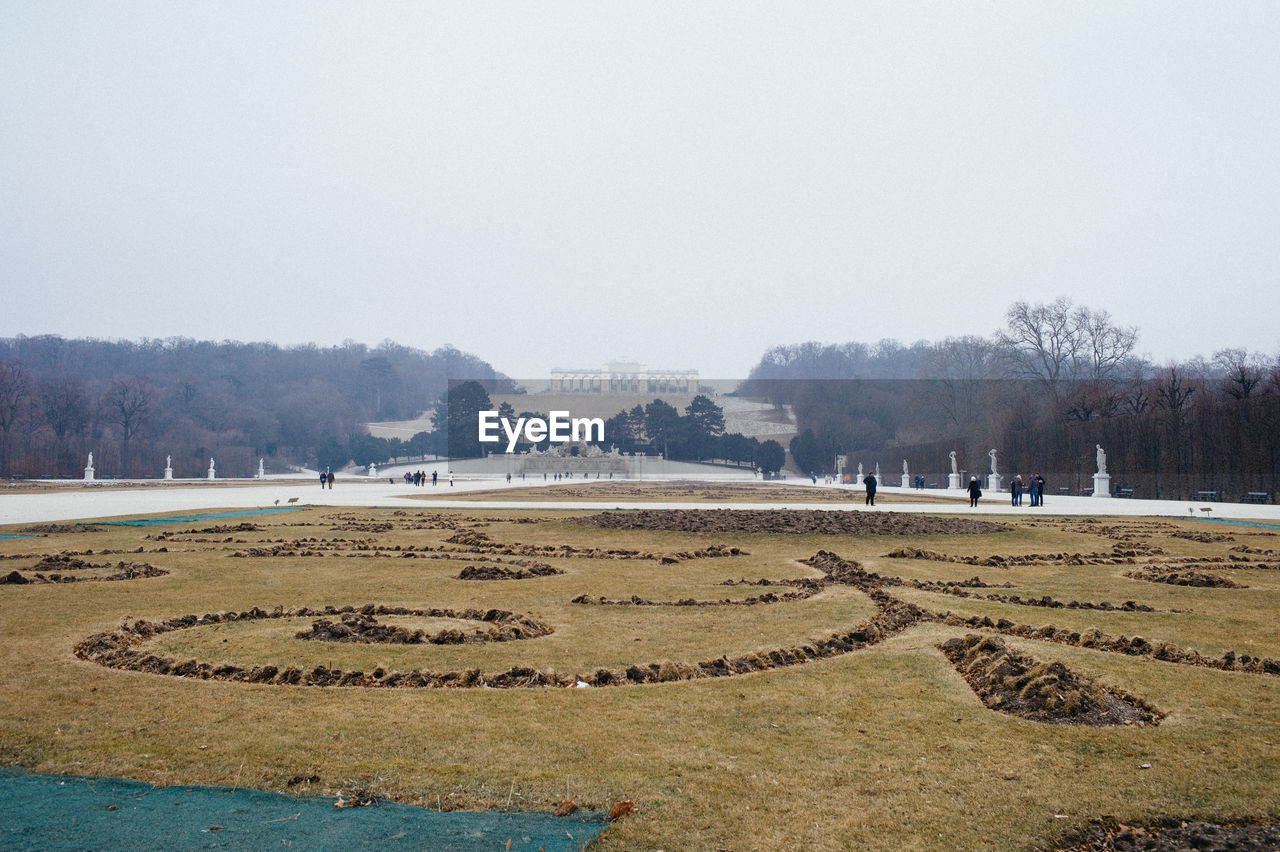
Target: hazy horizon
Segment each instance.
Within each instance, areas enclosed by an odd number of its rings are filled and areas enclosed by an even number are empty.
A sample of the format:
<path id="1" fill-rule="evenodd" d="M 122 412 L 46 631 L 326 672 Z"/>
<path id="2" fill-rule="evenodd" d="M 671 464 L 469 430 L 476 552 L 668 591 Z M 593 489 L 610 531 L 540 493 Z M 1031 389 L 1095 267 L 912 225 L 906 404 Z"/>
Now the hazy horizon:
<path id="1" fill-rule="evenodd" d="M 1280 286 L 1280 51 L 1280 6 L 1273 3 L 992 4 L 982 8 L 941 3 L 712 4 L 609 7 L 586 5 L 247 3 L 9 3 L 0 40 L 0 250 L 6 303 L 0 335 L 272 341 L 281 345 L 397 342 L 429 351 L 449 343 L 514 376 L 630 358 L 657 367 L 744 376 L 769 347 L 800 342 L 912 341 L 995 332 L 1009 303 L 1069 297 L 1141 330 L 1138 351 L 1159 362 L 1236 346 L 1276 353 Z"/>

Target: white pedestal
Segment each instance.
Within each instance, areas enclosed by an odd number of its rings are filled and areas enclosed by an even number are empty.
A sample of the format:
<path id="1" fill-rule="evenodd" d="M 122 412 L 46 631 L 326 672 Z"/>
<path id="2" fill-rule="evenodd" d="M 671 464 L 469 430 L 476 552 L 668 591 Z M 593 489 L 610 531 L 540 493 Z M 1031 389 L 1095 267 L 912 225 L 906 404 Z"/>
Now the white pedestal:
<path id="1" fill-rule="evenodd" d="M 959 473 L 951 473 L 948 478 L 948 489 L 953 490 L 962 490 L 961 477 Z"/>
<path id="2" fill-rule="evenodd" d="M 1002 488 L 1002 476 L 996 473 L 988 474 L 987 481 L 987 491 L 994 494 L 1001 492 Z"/>
<path id="3" fill-rule="evenodd" d="M 84 481 L 94 481 L 95 477 L 95 469 L 92 467 L 86 467 L 84 470 Z"/>
<path id="4" fill-rule="evenodd" d="M 909 474 L 901 474 L 901 487 L 905 489 L 906 488 L 910 488 L 910 478 Z"/>
<path id="5" fill-rule="evenodd" d="M 1093 478 L 1094 488 L 1092 496 L 1099 498 L 1111 498 L 1112 496 L 1109 474 L 1102 473 L 1095 474 Z"/>
<path id="6" fill-rule="evenodd" d="M 214 468 L 210 468 L 207 473 L 207 479 L 212 480 L 216 479 L 216 473 Z"/>
<path id="7" fill-rule="evenodd" d="M 369 477 L 374 478 L 378 477 L 378 472 L 375 464 L 371 464 L 369 467 Z"/>
<path id="8" fill-rule="evenodd" d="M 170 467 L 166 467 L 163 475 L 163 479 L 168 480 L 173 480 L 173 469 Z"/>

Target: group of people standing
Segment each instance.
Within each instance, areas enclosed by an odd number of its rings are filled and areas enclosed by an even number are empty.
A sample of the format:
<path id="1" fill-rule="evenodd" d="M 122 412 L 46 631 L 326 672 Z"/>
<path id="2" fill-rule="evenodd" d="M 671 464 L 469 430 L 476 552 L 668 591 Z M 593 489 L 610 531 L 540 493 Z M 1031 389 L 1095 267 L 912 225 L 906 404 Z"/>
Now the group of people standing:
<path id="1" fill-rule="evenodd" d="M 324 489 L 327 484 L 328 489 L 332 490 L 335 479 L 335 475 L 331 469 L 319 472 L 319 480 L 321 488 Z"/>
<path id="2" fill-rule="evenodd" d="M 1020 474 L 1014 476 L 1010 484 L 1011 498 L 1011 506 L 1023 506 L 1023 492 L 1029 494 L 1031 507 L 1043 506 L 1043 497 L 1045 486 L 1045 479 L 1037 472 L 1031 475 L 1025 482 Z"/>
<path id="3" fill-rule="evenodd" d="M 1023 505 L 1023 493 L 1030 495 L 1030 506 L 1035 507 L 1044 505 L 1043 498 L 1046 482 L 1042 475 L 1037 473 L 1030 476 L 1024 481 L 1020 474 L 1014 476 L 1010 482 L 1011 505 L 1015 507 Z M 977 476 L 971 477 L 968 487 L 970 502 L 970 507 L 977 507 L 979 499 L 982 495 L 981 486 Z"/>
<path id="4" fill-rule="evenodd" d="M 411 484 L 418 487 L 425 485 L 429 476 L 423 471 L 418 470 L 412 473 L 406 472 L 404 478 L 406 484 Z M 432 471 L 429 478 L 433 487 L 437 484 L 438 475 L 438 471 Z"/>

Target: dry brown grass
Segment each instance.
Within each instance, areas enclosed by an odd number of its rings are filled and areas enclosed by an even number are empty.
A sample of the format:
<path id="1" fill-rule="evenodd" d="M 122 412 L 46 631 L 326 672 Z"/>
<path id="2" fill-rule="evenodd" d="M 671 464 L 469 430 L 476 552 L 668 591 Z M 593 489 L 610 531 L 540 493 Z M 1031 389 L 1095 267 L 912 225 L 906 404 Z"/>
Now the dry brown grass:
<path id="1" fill-rule="evenodd" d="M 765 606 L 706 608 L 581 606 L 568 602 L 580 594 L 654 599 L 746 597 L 760 589 L 719 586 L 721 580 L 818 576 L 796 560 L 826 549 L 893 576 L 1014 583 L 1016 594 L 1143 603 L 1191 612 L 1132 613 L 1047 610 L 895 588 L 892 593 L 930 608 L 1164 639 L 1212 653 L 1228 649 L 1280 658 L 1280 571 L 1235 571 L 1247 589 L 1202 589 L 1142 583 L 1121 576 L 1125 566 L 993 568 L 883 557 L 903 539 L 626 532 L 575 527 L 565 513 L 530 512 L 537 525 L 495 520 L 483 528 L 495 541 L 633 548 L 657 553 L 731 543 L 751 555 L 659 565 L 651 560 L 548 559 L 566 574 L 519 581 L 469 582 L 452 579 L 467 561 L 341 556 L 242 559 L 228 554 L 260 541 L 282 538 L 376 539 L 379 548 L 442 543 L 451 530 L 332 531 L 338 515 L 404 523 L 410 515 L 389 510 L 313 509 L 253 520 L 262 531 L 231 534 L 232 543 L 165 541 L 168 552 L 126 555 L 173 571 L 155 580 L 0 588 L 0 760 L 41 771 L 126 776 L 154 783 L 234 784 L 282 790 L 293 776 L 318 774 L 329 793 L 362 774 L 373 776 L 381 792 L 424 806 L 554 808 L 566 796 L 595 809 L 633 798 L 640 812 L 610 828 L 602 849 L 1022 848 L 1051 839 L 1104 812 L 1132 822 L 1160 814 L 1235 817 L 1280 815 L 1280 678 L 1183 666 L 1013 637 L 1009 645 L 1147 699 L 1169 715 L 1157 728 L 1070 728 L 1011 718 L 986 709 L 936 647 L 964 630 L 926 622 L 863 652 L 737 677 L 606 688 L 509 690 L 389 690 L 293 687 L 213 682 L 114 670 L 76 659 L 71 650 L 82 638 L 129 620 L 233 609 L 380 603 L 443 608 L 494 607 L 523 612 L 553 625 L 556 633 L 539 639 L 465 646 L 369 646 L 297 640 L 308 619 L 218 625 L 165 634 L 151 643 L 159 650 L 213 661 L 500 670 L 519 663 L 578 673 L 635 663 L 687 663 L 805 641 L 864 621 L 874 607 L 862 592 L 835 585 L 810 600 Z M 1038 518 L 993 536 L 917 537 L 915 547 L 974 555 L 1110 550 L 1112 539 Z M 156 547 L 155 528 L 110 528 L 102 532 L 0 542 L 2 554 Z M 1171 554 L 1223 554 L 1232 545 L 1171 539 L 1159 525 L 1142 532 Z M 1280 549 L 1263 531 L 1231 531 L 1239 543 Z M 466 521 L 521 515 L 486 511 L 441 513 Z M 5 559 L 5 570 L 29 563 Z"/>

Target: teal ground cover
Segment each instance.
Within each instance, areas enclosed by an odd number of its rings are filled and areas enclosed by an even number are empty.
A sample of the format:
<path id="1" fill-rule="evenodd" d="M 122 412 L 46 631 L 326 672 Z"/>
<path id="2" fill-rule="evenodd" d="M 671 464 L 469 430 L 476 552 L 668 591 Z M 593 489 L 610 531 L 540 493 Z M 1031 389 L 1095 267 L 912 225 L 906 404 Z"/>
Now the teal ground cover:
<path id="1" fill-rule="evenodd" d="M 333 797 L 297 796 L 242 788 L 187 786 L 154 788 L 143 783 L 121 779 L 36 774 L 20 769 L 0 769 L 0 850 L 99 850 L 103 852 L 182 849 L 437 850 L 444 852 L 473 852 L 510 849 L 514 852 L 579 852 L 599 837 L 608 824 L 604 814 L 580 811 L 567 817 L 531 812 L 443 812 L 392 803 L 337 809 Z"/>
<path id="2" fill-rule="evenodd" d="M 32 538 L 40 537 L 35 535 L 21 534 L 0 534 L 0 540 L 8 540 Z"/>
<path id="3" fill-rule="evenodd" d="M 97 526 L 156 526 L 177 523 L 182 523 L 258 516 L 300 511 L 303 507 L 262 507 L 264 508 L 202 513 L 190 515 L 158 517 L 152 517 L 120 521 L 102 521 L 86 522 L 80 525 Z"/>
<path id="4" fill-rule="evenodd" d="M 1273 530 L 1280 530 L 1280 524 L 1233 519 L 1213 518 L 1198 518 L 1199 521 L 1216 524 L 1259 528 Z"/>

